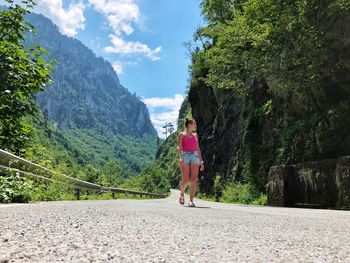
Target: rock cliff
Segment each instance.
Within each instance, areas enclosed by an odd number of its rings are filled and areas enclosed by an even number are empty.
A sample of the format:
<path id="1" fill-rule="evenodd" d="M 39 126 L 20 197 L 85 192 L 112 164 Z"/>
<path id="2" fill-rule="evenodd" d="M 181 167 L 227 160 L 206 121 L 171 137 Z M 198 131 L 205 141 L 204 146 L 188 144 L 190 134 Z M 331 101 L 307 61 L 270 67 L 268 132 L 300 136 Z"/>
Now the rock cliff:
<path id="1" fill-rule="evenodd" d="M 350 56 L 350 33 L 349 29 L 350 17 L 345 15 L 335 18 L 335 27 L 327 27 L 327 16 L 321 18 L 321 23 L 324 34 L 323 40 L 325 55 L 328 59 L 324 69 L 332 67 L 331 71 L 321 70 L 320 89 L 310 95 L 310 100 L 306 102 L 299 98 L 291 91 L 278 92 L 274 87 L 276 85 L 269 76 L 259 80 L 248 80 L 249 92 L 243 96 L 230 89 L 220 89 L 209 86 L 204 82 L 200 81 L 200 77 L 205 77 L 207 73 L 202 71 L 200 76 L 193 76 L 198 79 L 191 86 L 189 93 L 189 100 L 192 110 L 193 117 L 197 120 L 201 146 L 206 164 L 206 171 L 200 178 L 200 190 L 207 195 L 213 195 L 215 179 L 219 178 L 219 188 L 223 189 L 228 183 L 233 181 L 248 182 L 254 185 L 258 191 L 265 193 L 270 167 L 274 165 L 296 164 L 333 158 L 350 154 L 350 121 L 348 117 L 350 112 Z"/>

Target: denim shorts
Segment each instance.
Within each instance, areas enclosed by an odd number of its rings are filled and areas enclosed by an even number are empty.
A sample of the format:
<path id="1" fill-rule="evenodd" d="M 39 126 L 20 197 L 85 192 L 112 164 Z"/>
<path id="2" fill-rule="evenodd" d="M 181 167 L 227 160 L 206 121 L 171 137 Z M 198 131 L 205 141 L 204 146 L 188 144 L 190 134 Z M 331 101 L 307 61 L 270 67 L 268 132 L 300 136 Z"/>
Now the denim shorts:
<path id="1" fill-rule="evenodd" d="M 192 164 L 200 164 L 199 156 L 197 151 L 190 152 L 186 152 L 182 151 L 181 153 L 181 157 L 185 164 L 189 165 Z"/>

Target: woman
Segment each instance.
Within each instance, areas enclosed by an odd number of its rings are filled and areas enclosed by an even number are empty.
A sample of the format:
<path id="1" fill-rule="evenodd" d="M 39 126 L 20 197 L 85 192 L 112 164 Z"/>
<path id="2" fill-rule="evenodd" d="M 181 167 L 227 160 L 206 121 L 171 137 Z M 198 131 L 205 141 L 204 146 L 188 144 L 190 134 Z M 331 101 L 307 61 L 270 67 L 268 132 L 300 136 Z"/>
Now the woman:
<path id="1" fill-rule="evenodd" d="M 186 188 L 187 184 L 189 180 L 189 175 L 191 175 L 190 201 L 188 205 L 191 207 L 195 207 L 193 200 L 196 190 L 197 179 L 199 171 L 199 167 L 204 171 L 204 164 L 199 146 L 197 134 L 192 132 L 196 129 L 196 122 L 192 119 L 186 118 L 185 123 L 185 130 L 179 133 L 178 138 L 178 148 L 179 165 L 181 170 L 182 176 L 182 181 L 180 187 L 180 193 L 179 202 L 182 206 L 185 202 L 184 197 L 184 192 Z"/>

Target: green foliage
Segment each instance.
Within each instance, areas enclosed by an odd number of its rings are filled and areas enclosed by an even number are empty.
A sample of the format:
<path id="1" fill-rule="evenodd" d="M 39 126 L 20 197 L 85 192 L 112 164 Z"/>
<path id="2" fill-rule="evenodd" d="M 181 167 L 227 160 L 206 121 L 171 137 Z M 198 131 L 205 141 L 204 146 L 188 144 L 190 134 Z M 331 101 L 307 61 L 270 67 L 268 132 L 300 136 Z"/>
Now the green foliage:
<path id="1" fill-rule="evenodd" d="M 206 19 L 210 22 L 216 23 L 219 22 L 223 23 L 233 18 L 233 7 L 238 6 L 244 1 L 230 0 L 204 0 L 201 2 L 202 12 L 202 13 Z"/>
<path id="2" fill-rule="evenodd" d="M 133 179 L 125 183 L 128 177 L 135 177 L 138 171 L 130 170 L 134 168 L 143 169 L 150 165 L 154 159 L 156 142 L 152 136 L 137 137 L 117 135 L 111 133 L 106 137 L 92 130 L 60 130 L 54 127 L 41 113 L 33 120 L 27 120 L 29 124 L 35 127 L 34 131 L 30 139 L 29 145 L 26 149 L 26 158 L 38 164 L 61 173 L 84 180 L 106 186 L 123 187 L 130 186 L 134 189 L 142 189 L 141 184 L 130 185 Z M 73 199 L 71 190 L 63 186 L 58 187 L 54 184 L 39 186 L 34 195 L 34 200 L 50 200 L 51 195 L 53 200 L 69 200 Z M 87 198 L 96 198 L 89 194 Z M 160 184 L 159 187 L 164 187 L 165 184 Z M 62 189 L 62 192 L 57 190 Z"/>
<path id="3" fill-rule="evenodd" d="M 169 182 L 165 176 L 164 175 L 161 169 L 158 169 L 154 166 L 143 171 L 140 176 L 140 182 L 141 190 L 152 193 L 168 193 L 170 190 L 170 186 Z"/>
<path id="4" fill-rule="evenodd" d="M 79 164 L 83 166 L 88 164 L 92 164 L 96 167 L 102 168 L 108 160 L 117 160 L 122 170 L 123 177 L 126 178 L 134 176 L 150 165 L 154 160 L 157 145 L 156 144 L 156 138 L 150 135 L 136 136 L 114 134 L 111 132 L 107 132 L 103 135 L 96 130 L 90 129 L 64 129 L 66 130 L 59 130 L 62 135 L 61 141 L 69 153 Z"/>
<path id="5" fill-rule="evenodd" d="M 102 174 L 100 170 L 95 167 L 91 164 L 87 164 L 84 168 L 84 172 L 80 177 L 79 179 L 83 180 L 88 182 L 95 183 L 98 181 Z"/>
<path id="6" fill-rule="evenodd" d="M 263 186 L 262 178 L 264 178 L 259 172 L 259 167 L 260 169 L 259 163 L 262 156 L 261 155 L 262 146 L 261 143 L 261 136 L 258 134 L 262 132 L 259 130 L 262 113 L 261 108 L 259 108 L 252 112 L 251 112 L 247 119 L 246 123 L 245 132 L 243 140 L 245 147 L 245 170 L 246 174 L 244 179 L 252 185 L 258 186 L 259 188 Z"/>
<path id="7" fill-rule="evenodd" d="M 124 184 L 123 185 L 124 188 L 128 188 L 145 191 L 145 192 L 165 194 L 170 192 L 170 183 L 163 170 L 156 165 L 153 165 L 141 172 L 138 176 L 131 179 Z"/>
<path id="8" fill-rule="evenodd" d="M 329 7 L 330 10 L 337 14 L 338 12 L 338 14 L 343 11 L 346 14 L 350 8 L 350 2 L 347 0 L 336 0 L 338 1 L 333 1 L 333 2 Z"/>
<path id="9" fill-rule="evenodd" d="M 24 203 L 29 202 L 31 199 L 32 183 L 28 179 L 24 178 L 17 172 L 8 171 L 4 173 L 0 173 L 0 203 L 11 203 L 9 202 Z"/>
<path id="10" fill-rule="evenodd" d="M 44 117 L 40 111 L 35 118 L 25 120 L 34 128 L 27 147 L 25 149 L 25 158 L 46 168 L 74 177 L 78 177 L 82 174 L 83 168 L 77 161 L 75 157 L 70 154 L 66 147 L 69 143 L 63 136 L 60 131 L 51 125 Z"/>
<path id="11" fill-rule="evenodd" d="M 252 204 L 258 202 L 257 199 L 258 199 L 262 200 L 263 198 L 258 195 L 254 187 L 250 184 L 247 184 L 235 183 L 226 186 L 220 199 L 220 201 L 228 203 Z"/>
<path id="12" fill-rule="evenodd" d="M 244 153 L 243 160 L 243 167 L 244 165 L 243 175 L 240 179 L 244 182 L 253 185 L 259 192 L 264 192 L 267 181 L 266 173 L 267 173 L 271 165 L 275 162 L 276 154 L 274 150 L 271 146 L 270 131 L 263 129 L 263 127 L 272 112 L 272 107 L 273 103 L 271 99 L 265 101 L 263 100 L 258 102 L 254 101 L 250 103 L 249 114 L 245 120 L 244 132 L 242 140 L 244 145 L 243 152 Z"/>
<path id="13" fill-rule="evenodd" d="M 36 44 L 30 47 L 25 48 L 23 44 L 24 35 L 34 30 L 30 24 L 24 20 L 24 15 L 28 13 L 28 9 L 33 8 L 34 1 L 21 1 L 23 4 L 15 4 L 13 0 L 5 0 L 10 6 L 4 10 L 0 10 L 0 108 L 0 148 L 8 150 L 18 154 L 23 153 L 23 149 L 28 139 L 31 129 L 23 120 L 24 116 L 36 114 L 36 106 L 32 98 L 33 94 L 42 91 L 44 86 L 50 82 L 50 70 L 53 68 L 51 64 L 46 62 L 43 55 L 48 55 L 46 51 Z"/>
<path id="14" fill-rule="evenodd" d="M 267 205 L 267 195 L 256 191 L 255 187 L 248 183 L 241 183 L 238 182 L 234 183 L 228 183 L 223 190 L 220 184 L 219 188 L 217 183 L 215 188 L 220 191 L 220 196 L 215 196 L 215 194 L 212 196 L 208 196 L 202 193 L 197 193 L 197 197 L 203 199 L 203 200 L 220 202 L 237 204 L 256 205 Z M 218 182 L 220 180 L 220 176 L 217 176 L 215 181 Z"/>
<path id="15" fill-rule="evenodd" d="M 295 98 L 305 103 L 314 104 L 318 107 L 315 97 L 322 96 L 320 85 L 323 77 L 335 71 L 339 64 L 335 63 L 329 63 L 328 37 L 325 31 L 330 29 L 336 20 L 328 20 L 334 15 L 338 15 L 346 9 L 350 10 L 349 1 L 316 1 L 300 0 L 292 2 L 288 1 L 260 0 L 241 1 L 219 0 L 202 0 L 203 13 L 209 22 L 207 26 L 199 29 L 201 37 L 207 39 L 212 44 L 204 49 L 204 53 L 200 49 L 197 53 L 203 53 L 206 58 L 193 64 L 194 69 L 200 64 L 205 64 L 209 70 L 208 74 L 205 78 L 206 83 L 213 87 L 232 88 L 245 95 L 252 80 L 259 80 L 264 78 L 270 81 L 270 88 L 276 91 L 291 91 L 295 94 Z M 222 12 L 236 14 L 232 16 L 224 16 L 225 20 L 220 18 Z"/>
<path id="16" fill-rule="evenodd" d="M 120 185 L 122 181 L 122 170 L 119 164 L 116 160 L 108 160 L 105 164 L 103 168 L 101 177 L 99 179 L 99 183 L 104 186 L 116 187 Z"/>
<path id="17" fill-rule="evenodd" d="M 154 159 L 156 148 L 156 139 L 152 136 L 135 137 L 131 136 L 116 135 L 112 133 L 103 135 L 93 130 L 61 130 L 55 127 L 39 112 L 34 120 L 27 119 L 28 124 L 34 127 L 32 135 L 26 148 L 26 158 L 45 167 L 70 176 L 88 180 L 94 182 L 116 186 L 123 180 L 129 177 L 133 177 L 143 169 L 150 165 Z M 115 166 L 114 168 L 107 166 Z"/>
<path id="18" fill-rule="evenodd" d="M 177 140 L 178 133 L 175 132 L 169 136 L 163 143 L 158 150 L 155 165 L 161 169 L 166 177 L 169 178 L 170 182 L 172 188 L 178 188 L 181 176 L 181 174 L 178 163 Z"/>
<path id="19" fill-rule="evenodd" d="M 308 137 L 307 136 L 312 130 L 314 124 L 310 118 L 304 118 L 304 119 L 293 122 L 288 125 L 284 130 L 281 137 L 282 141 L 282 147 L 278 151 L 279 155 L 277 161 L 281 164 L 286 164 L 295 163 L 301 160 L 302 154 L 298 155 L 297 146 L 300 150 L 300 148 L 305 148 L 306 142 L 302 140 Z M 304 144 L 301 147 L 300 144 Z"/>
<path id="20" fill-rule="evenodd" d="M 68 183 L 62 182 L 62 178 L 54 178 L 55 180 L 51 182 L 41 183 L 40 182 L 35 184 L 33 188 L 32 195 L 32 201 L 54 201 L 71 200 L 75 200 L 75 198 L 74 191 Z"/>
<path id="21" fill-rule="evenodd" d="M 267 205 L 267 195 L 262 193 L 257 199 L 253 200 L 251 204 L 254 205 Z"/>

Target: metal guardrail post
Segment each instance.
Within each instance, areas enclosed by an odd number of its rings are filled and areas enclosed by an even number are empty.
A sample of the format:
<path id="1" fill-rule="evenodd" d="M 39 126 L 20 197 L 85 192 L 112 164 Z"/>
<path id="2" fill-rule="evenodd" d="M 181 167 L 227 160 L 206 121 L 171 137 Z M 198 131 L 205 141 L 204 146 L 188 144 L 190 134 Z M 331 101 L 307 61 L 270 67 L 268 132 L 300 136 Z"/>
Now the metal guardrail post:
<path id="1" fill-rule="evenodd" d="M 77 200 L 80 200 L 80 189 L 76 189 L 76 196 Z"/>

